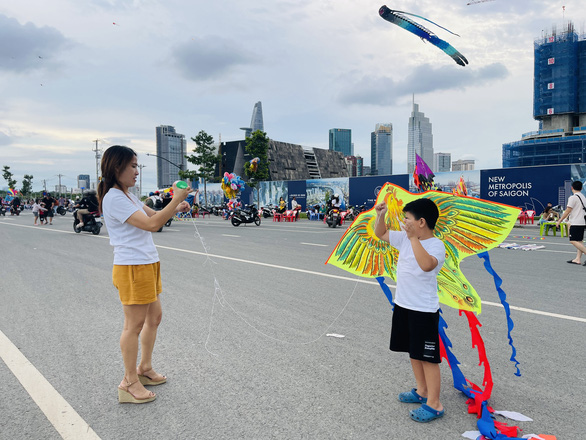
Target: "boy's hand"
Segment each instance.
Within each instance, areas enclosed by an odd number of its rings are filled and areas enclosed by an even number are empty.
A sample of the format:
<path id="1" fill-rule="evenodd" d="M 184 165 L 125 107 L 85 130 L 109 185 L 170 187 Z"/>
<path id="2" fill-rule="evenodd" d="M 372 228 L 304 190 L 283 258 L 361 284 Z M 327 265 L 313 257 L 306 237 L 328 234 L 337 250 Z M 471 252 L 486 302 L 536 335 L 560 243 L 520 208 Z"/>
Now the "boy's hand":
<path id="1" fill-rule="evenodd" d="M 375 206 L 375 210 L 378 216 L 385 216 L 388 209 L 386 203 L 382 202 L 376 205 Z"/>
<path id="2" fill-rule="evenodd" d="M 416 230 L 413 224 L 411 223 L 402 223 L 401 227 L 406 233 L 408 239 L 410 240 L 414 238 L 416 238 L 417 240 Z"/>

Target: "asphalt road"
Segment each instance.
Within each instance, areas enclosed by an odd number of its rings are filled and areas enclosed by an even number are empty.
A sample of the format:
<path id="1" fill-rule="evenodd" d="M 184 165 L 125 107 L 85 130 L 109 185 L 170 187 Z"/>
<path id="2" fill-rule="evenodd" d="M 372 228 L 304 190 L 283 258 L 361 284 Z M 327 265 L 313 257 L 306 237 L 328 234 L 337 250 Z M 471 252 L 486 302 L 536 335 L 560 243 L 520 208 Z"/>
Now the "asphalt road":
<path id="1" fill-rule="evenodd" d="M 112 253 L 105 227 L 99 236 L 73 233 L 71 215 L 55 217 L 53 226 L 33 226 L 32 213 L 26 212 L 19 217 L 0 217 L 1 268 L 0 303 L 0 349 L 0 427 L 0 439 L 58 439 L 62 438 L 149 439 L 458 439 L 466 431 L 477 430 L 475 416 L 467 414 L 464 395 L 453 389 L 449 365 L 442 364 L 442 399 L 447 416 L 430 424 L 417 424 L 408 417 L 410 407 L 397 401 L 397 394 L 414 386 L 408 357 L 388 350 L 391 308 L 377 284 L 323 264 L 345 229 L 330 229 L 320 222 L 276 223 L 264 220 L 260 227 L 248 225 L 236 228 L 217 217 L 175 223 L 154 236 L 162 262 L 164 314 L 154 355 L 154 366 L 169 377 L 168 383 L 153 389 L 159 397 L 147 405 L 118 405 L 116 388 L 124 373 L 118 343 L 123 317 L 117 293 L 111 283 Z M 586 426 L 581 407 L 586 389 L 584 338 L 586 327 L 586 268 L 565 263 L 576 254 L 566 238 L 550 237 L 539 241 L 536 227 L 514 228 L 508 242 L 543 244 L 546 249 L 531 251 L 496 249 L 489 253 L 513 308 L 513 336 L 523 377 L 515 377 L 507 339 L 505 316 L 491 279 L 477 256 L 464 259 L 462 269 L 484 299 L 483 311 L 479 317 L 495 384 L 490 404 L 494 409 L 516 411 L 532 418 L 533 422 L 509 422 L 523 427 L 524 433 L 553 434 L 559 439 L 582 439 Z M 480 384 L 483 376 L 464 316 L 443 307 L 449 335 L 466 377 Z M 40 382 L 19 380 L 19 372 L 32 370 L 55 392 L 39 399 Z M 65 426 L 86 430 L 88 437 L 64 433 L 49 421 L 56 417 Z M 6 354 L 9 346 L 27 359 L 23 364 Z"/>

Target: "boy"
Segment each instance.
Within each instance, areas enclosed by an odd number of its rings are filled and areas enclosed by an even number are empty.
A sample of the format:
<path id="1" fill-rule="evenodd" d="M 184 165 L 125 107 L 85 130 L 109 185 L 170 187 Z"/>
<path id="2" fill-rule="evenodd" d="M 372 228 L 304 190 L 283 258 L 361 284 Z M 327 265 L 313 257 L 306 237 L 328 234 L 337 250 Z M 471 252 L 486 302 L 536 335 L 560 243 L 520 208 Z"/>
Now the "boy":
<path id="1" fill-rule="evenodd" d="M 406 403 L 422 403 L 421 407 L 410 412 L 411 419 L 420 422 L 429 422 L 444 415 L 444 409 L 440 401 L 440 357 L 438 325 L 439 321 L 439 299 L 437 291 L 437 276 L 444 262 L 445 256 L 445 248 L 443 242 L 434 237 L 433 230 L 440 213 L 434 202 L 429 199 L 421 198 L 408 203 L 404 208 L 404 224 L 401 231 L 390 231 L 386 229 L 385 218 L 387 210 L 386 202 L 374 206 L 377 214 L 375 229 L 377 237 L 388 242 L 399 251 L 397 267 L 397 283 L 390 344 L 390 350 L 409 353 L 417 388 L 399 394 L 399 401 Z"/>

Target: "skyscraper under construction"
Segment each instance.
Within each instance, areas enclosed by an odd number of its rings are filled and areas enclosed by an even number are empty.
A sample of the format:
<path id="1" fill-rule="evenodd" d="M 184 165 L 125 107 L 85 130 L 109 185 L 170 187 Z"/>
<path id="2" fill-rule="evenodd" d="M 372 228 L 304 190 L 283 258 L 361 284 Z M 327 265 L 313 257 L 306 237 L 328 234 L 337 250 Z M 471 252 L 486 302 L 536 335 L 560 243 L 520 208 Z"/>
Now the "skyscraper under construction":
<path id="1" fill-rule="evenodd" d="M 555 28 L 549 33 L 536 40 L 534 44 L 534 95 L 533 116 L 539 123 L 539 130 L 523 134 L 521 140 L 503 145 L 503 167 L 508 167 L 579 163 L 586 161 L 586 38 L 577 34 L 572 23 L 568 22 L 560 32 Z"/>

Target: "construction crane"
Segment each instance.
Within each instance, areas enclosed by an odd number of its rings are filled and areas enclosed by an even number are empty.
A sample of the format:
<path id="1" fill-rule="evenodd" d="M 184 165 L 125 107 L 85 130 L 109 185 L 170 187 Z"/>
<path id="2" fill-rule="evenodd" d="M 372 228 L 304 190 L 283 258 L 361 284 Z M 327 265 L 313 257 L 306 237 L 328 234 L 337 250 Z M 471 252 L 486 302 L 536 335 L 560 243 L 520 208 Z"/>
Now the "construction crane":
<path id="1" fill-rule="evenodd" d="M 493 0 L 473 0 L 469 2 L 468 1 L 467 5 L 471 5 L 481 3 L 492 1 L 495 1 Z"/>

